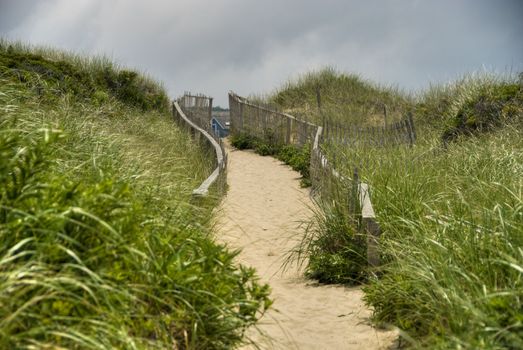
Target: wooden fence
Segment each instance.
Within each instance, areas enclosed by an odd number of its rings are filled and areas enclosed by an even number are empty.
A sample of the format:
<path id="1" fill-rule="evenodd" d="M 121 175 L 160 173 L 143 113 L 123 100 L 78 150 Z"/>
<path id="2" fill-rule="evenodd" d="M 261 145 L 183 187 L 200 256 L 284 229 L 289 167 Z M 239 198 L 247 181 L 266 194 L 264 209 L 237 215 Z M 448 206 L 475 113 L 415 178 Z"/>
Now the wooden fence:
<path id="1" fill-rule="evenodd" d="M 190 120 L 196 123 L 200 127 L 206 130 L 210 126 L 212 115 L 212 106 L 213 98 L 200 94 L 193 94 L 186 92 L 182 97 L 178 98 L 177 102 Z"/>
<path id="2" fill-rule="evenodd" d="M 369 265 L 374 267 L 380 264 L 378 244 L 378 240 L 380 233 L 380 229 L 375 217 L 375 213 L 370 198 L 370 187 L 365 183 L 360 182 L 358 173 L 356 168 L 352 178 L 347 178 L 340 174 L 322 151 L 321 146 L 323 135 L 323 127 L 317 127 L 316 132 L 311 151 L 310 170 L 310 178 L 314 192 L 321 196 L 325 200 L 330 201 L 343 199 L 346 198 L 349 214 L 355 222 L 359 222 L 358 229 L 366 236 L 367 256 L 367 260 Z"/>
<path id="3" fill-rule="evenodd" d="M 357 126 L 352 126 L 335 122 L 325 121 L 323 128 L 325 133 L 324 138 L 325 142 L 353 146 L 389 147 L 404 144 L 413 145 L 416 139 L 416 134 L 411 113 L 401 120 L 388 125 L 363 127 Z"/>
<path id="4" fill-rule="evenodd" d="M 201 95 L 192 95 L 187 93 L 183 96 L 173 102 L 172 111 L 174 120 L 181 126 L 187 128 L 192 132 L 196 139 L 201 140 L 202 136 L 204 143 L 213 149 L 216 156 L 215 169 L 211 174 L 197 189 L 193 190 L 193 195 L 199 197 L 204 197 L 208 195 L 210 187 L 215 184 L 219 192 L 223 192 L 225 188 L 226 182 L 227 155 L 222 141 L 214 132 L 211 127 L 212 107 L 212 98 Z"/>
<path id="5" fill-rule="evenodd" d="M 310 166 L 310 175 L 313 188 L 313 192 L 328 200 L 332 193 L 339 193 L 340 186 L 347 199 L 349 214 L 359 223 L 358 228 L 366 235 L 367 257 L 369 266 L 378 266 L 380 262 L 379 257 L 378 241 L 380 230 L 375 218 L 375 214 L 370 197 L 370 187 L 366 184 L 360 182 L 356 168 L 351 179 L 340 174 L 322 151 L 322 144 L 327 143 L 332 144 L 386 146 L 402 144 L 413 144 L 416 137 L 412 116 L 408 115 L 404 120 L 380 128 L 376 127 L 361 128 L 344 126 L 326 121 L 322 127 L 297 118 L 281 111 L 272 106 L 262 105 L 253 103 L 241 97 L 230 91 L 229 101 L 232 135 L 244 133 L 280 144 L 289 144 L 301 146 L 307 143 L 312 143 Z"/>
<path id="6" fill-rule="evenodd" d="M 229 103 L 231 123 L 231 134 L 246 133 L 253 136 L 264 139 L 269 139 L 278 144 L 291 144 L 301 146 L 313 140 L 317 127 L 313 124 L 277 110 L 274 106 L 255 104 L 250 102 L 244 98 L 230 92 L 229 95 Z"/>

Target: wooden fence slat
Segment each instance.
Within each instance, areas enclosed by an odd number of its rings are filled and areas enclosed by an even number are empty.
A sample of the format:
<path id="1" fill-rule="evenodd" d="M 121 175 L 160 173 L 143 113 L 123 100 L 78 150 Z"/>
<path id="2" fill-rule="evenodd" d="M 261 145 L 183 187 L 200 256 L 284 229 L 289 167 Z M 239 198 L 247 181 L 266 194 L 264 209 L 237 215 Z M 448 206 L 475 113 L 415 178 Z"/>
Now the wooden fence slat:
<path id="1" fill-rule="evenodd" d="M 292 119 L 288 118 L 286 118 L 287 123 L 286 124 L 286 139 L 285 137 L 286 144 L 290 144 L 291 142 L 291 133 L 292 123 Z"/>

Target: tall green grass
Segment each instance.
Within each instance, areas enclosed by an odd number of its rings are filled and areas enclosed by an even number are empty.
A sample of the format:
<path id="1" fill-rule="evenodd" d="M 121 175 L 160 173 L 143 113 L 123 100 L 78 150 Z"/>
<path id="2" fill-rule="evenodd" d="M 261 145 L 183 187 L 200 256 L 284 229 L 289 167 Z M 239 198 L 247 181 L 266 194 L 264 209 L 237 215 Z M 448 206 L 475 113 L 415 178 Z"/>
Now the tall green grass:
<path id="1" fill-rule="evenodd" d="M 65 93 L 80 98 L 89 99 L 96 104 L 104 102 L 111 96 L 128 105 L 140 108 L 144 111 L 153 109 L 165 112 L 169 107 L 169 100 L 162 86 L 151 78 L 137 72 L 121 67 L 105 57 L 89 57 L 45 47 L 33 47 L 20 42 L 10 42 L 0 38 L 0 65 L 4 67 L 4 74 L 15 77 L 22 82 L 31 81 L 30 88 L 47 100 L 51 100 Z"/>
<path id="2" fill-rule="evenodd" d="M 521 348 L 523 336 L 521 325 L 522 309 L 521 304 L 522 290 L 521 279 L 523 223 L 522 180 L 523 150 L 519 128 L 507 127 L 494 133 L 452 144 L 444 151 L 440 150 L 433 153 L 399 150 L 380 162 L 380 168 L 368 173 L 368 181 L 373 186 L 372 198 L 382 230 L 381 245 L 383 264 L 379 279 L 373 279 L 365 289 L 366 299 L 374 308 L 376 321 L 395 324 L 419 341 L 420 346 L 448 348 Z M 412 162 L 413 153 L 420 156 Z"/>
<path id="3" fill-rule="evenodd" d="M 449 84 L 431 86 L 428 90 L 420 94 L 414 107 L 419 124 L 423 127 L 427 127 L 424 131 L 434 131 L 441 132 L 441 138 L 445 143 L 456 139 L 461 135 L 470 135 L 485 132 L 501 127 L 518 119 L 522 106 L 523 96 L 521 75 L 519 77 L 509 75 L 505 76 L 484 73 L 469 74 Z"/>
<path id="4" fill-rule="evenodd" d="M 305 227 L 300 243 L 289 252 L 284 264 L 285 267 L 294 263 L 304 268 L 305 276 L 321 283 L 334 284 L 357 285 L 366 280 L 366 269 L 367 261 L 366 257 L 365 238 L 357 229 L 358 225 L 357 220 L 348 209 L 347 204 L 342 198 L 349 198 L 339 189 L 340 193 L 336 195 L 337 200 L 315 197 L 312 220 Z"/>
<path id="5" fill-rule="evenodd" d="M 520 348 L 523 344 L 522 269 L 523 210 L 522 181 L 523 170 L 522 115 L 523 108 L 522 87 L 514 80 L 481 76 L 463 80 L 452 86 L 454 92 L 443 98 L 438 106 L 440 117 L 421 137 L 421 142 L 412 149 L 402 149 L 367 152 L 365 176 L 373 189 L 373 203 L 377 209 L 378 219 L 384 232 L 381 240 L 382 256 L 385 262 L 380 279 L 374 279 L 366 289 L 366 300 L 374 307 L 376 321 L 393 323 L 417 339 L 416 346 L 437 348 Z M 433 87 L 419 104 L 428 105 L 438 98 Z M 433 112 L 417 114 L 420 122 Z M 453 132 L 453 137 L 448 140 L 449 130 Z"/>
<path id="6" fill-rule="evenodd" d="M 404 110 L 413 111 L 418 134 L 418 141 L 413 147 L 401 146 L 381 148 L 360 145 L 350 147 L 324 143 L 324 151 L 342 174 L 351 178 L 356 166 L 363 181 L 370 184 L 372 200 L 382 232 L 380 243 L 382 266 L 370 274 L 364 288 L 366 301 L 374 310 L 375 322 L 396 325 L 412 346 L 421 348 L 492 349 L 518 349 L 523 347 L 523 142 L 523 82 L 515 76 L 470 75 L 450 84 L 434 86 L 418 95 L 399 100 L 408 102 Z M 345 207 L 346 196 L 322 206 L 316 217 L 316 230 L 308 234 L 298 252 L 310 258 L 307 269 L 309 275 L 327 282 L 354 283 L 354 266 L 365 274 L 365 267 L 353 238 L 355 225 L 347 225 L 347 209 L 333 210 Z M 292 104 L 306 106 L 312 102 L 312 88 L 299 82 L 289 89 L 293 94 L 279 95 L 291 100 Z M 345 88 L 341 83 L 331 97 L 341 104 L 350 102 L 339 98 Z M 359 120 L 348 115 L 344 122 L 351 123 Z M 368 92 L 379 100 L 380 93 Z M 363 88 L 354 95 L 367 94 Z"/>
<path id="7" fill-rule="evenodd" d="M 212 206 L 195 206 L 190 200 L 192 191 L 207 175 L 211 160 L 189 136 L 175 127 L 164 104 L 165 93 L 160 85 L 138 75 L 128 80 L 120 80 L 122 70 L 103 61 L 86 59 L 45 49 L 36 49 L 3 41 L 0 48 L 0 348 L 143 349 L 157 348 L 200 349 L 228 349 L 242 342 L 244 329 L 253 324 L 269 304 L 268 286 L 259 284 L 253 270 L 236 265 L 232 260 L 236 254 L 213 242 L 208 229 Z M 98 81 L 98 74 L 107 69 L 116 80 Z"/>

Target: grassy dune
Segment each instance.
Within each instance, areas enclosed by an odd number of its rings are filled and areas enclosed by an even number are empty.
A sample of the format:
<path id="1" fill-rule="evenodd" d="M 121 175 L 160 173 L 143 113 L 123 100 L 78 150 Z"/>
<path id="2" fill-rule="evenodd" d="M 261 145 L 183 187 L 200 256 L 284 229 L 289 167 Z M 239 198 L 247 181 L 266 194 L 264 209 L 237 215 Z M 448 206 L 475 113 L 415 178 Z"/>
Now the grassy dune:
<path id="1" fill-rule="evenodd" d="M 245 327 L 250 326 L 269 303 L 267 287 L 257 283 L 253 270 L 236 266 L 232 260 L 235 254 L 214 243 L 209 236 L 209 219 L 212 205 L 198 206 L 190 204 L 191 192 L 208 174 L 212 160 L 188 135 L 175 127 L 169 117 L 169 103 L 163 88 L 151 79 L 133 71 L 121 68 L 103 58 L 89 58 L 48 49 L 36 48 L 0 41 L 0 348 L 145 349 L 227 349 L 240 342 Z"/>
<path id="2" fill-rule="evenodd" d="M 401 117 L 403 112 L 411 105 L 411 98 L 396 88 L 381 86 L 354 74 L 347 74 L 339 72 L 333 68 L 328 67 L 317 71 L 312 71 L 301 76 L 294 80 L 290 80 L 268 97 L 268 102 L 273 103 L 292 115 L 298 116 L 319 124 L 325 119 L 337 122 L 356 122 L 361 125 L 381 125 L 383 121 L 384 109 L 387 109 L 388 121 L 391 122 Z"/>
<path id="3" fill-rule="evenodd" d="M 418 128 L 418 142 L 412 149 L 406 146 L 382 148 L 327 145 L 325 150 L 344 174 L 351 177 L 354 167 L 358 167 L 363 180 L 371 185 L 373 202 L 382 231 L 381 242 L 382 266 L 364 287 L 367 303 L 374 308 L 375 322 L 398 326 L 409 344 L 420 348 L 492 349 L 523 348 L 523 137 L 523 82 L 520 77 L 501 77 L 484 74 L 468 76 L 447 85 L 433 86 L 415 96 L 401 96 L 400 92 L 391 93 L 389 89 L 369 90 L 369 85 L 350 76 L 336 75 L 328 71 L 310 74 L 277 92 L 272 99 L 285 107 L 307 110 L 314 99 L 312 86 L 321 85 L 329 96 L 322 96 L 325 104 L 337 104 L 333 109 L 350 111 L 361 105 L 357 96 L 368 96 L 365 101 L 373 101 L 372 96 L 393 105 L 388 98 L 398 100 L 398 110 L 412 111 Z M 318 212 L 316 229 L 309 231 L 299 253 L 309 255 L 308 274 L 327 282 L 361 283 L 361 274 L 365 269 L 365 251 L 359 248 L 357 234 L 347 221 L 343 202 L 322 204 L 322 211 Z M 349 114 L 335 117 L 347 123 L 359 123 L 365 116 Z M 373 111 L 368 109 L 366 117 L 375 119 Z"/>

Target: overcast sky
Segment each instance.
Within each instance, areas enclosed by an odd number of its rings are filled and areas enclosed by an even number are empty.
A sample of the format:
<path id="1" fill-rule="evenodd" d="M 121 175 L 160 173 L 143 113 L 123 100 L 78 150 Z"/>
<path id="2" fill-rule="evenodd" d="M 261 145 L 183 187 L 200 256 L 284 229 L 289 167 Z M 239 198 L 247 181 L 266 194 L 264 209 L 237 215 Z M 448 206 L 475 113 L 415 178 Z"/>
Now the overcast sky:
<path id="1" fill-rule="evenodd" d="M 125 65 L 135 67 L 163 81 L 172 98 L 186 91 L 201 92 L 215 97 L 217 104 L 227 106 L 227 92 L 231 90 L 244 95 L 270 92 L 287 80 L 309 70 L 329 65 L 380 83 L 395 85 L 409 90 L 425 87 L 431 82 L 447 81 L 467 72 L 482 70 L 505 72 L 523 71 L 523 0 L 220 0 L 0 0 L 0 36 L 92 54 L 105 54 Z"/>

